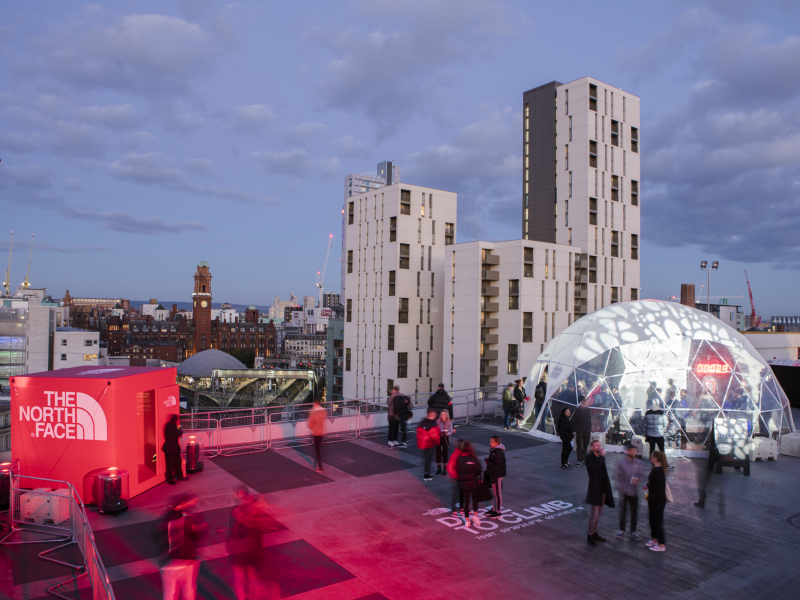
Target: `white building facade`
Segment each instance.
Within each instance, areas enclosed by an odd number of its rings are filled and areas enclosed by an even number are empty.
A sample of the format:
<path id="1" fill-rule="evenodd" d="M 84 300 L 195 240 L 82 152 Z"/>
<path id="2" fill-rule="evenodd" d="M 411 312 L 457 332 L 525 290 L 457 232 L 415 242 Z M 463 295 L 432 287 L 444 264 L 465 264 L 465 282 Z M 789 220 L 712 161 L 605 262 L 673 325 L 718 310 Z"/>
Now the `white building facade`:
<path id="1" fill-rule="evenodd" d="M 581 249 L 576 266 L 579 270 L 574 291 L 574 313 L 577 318 L 613 303 L 638 299 L 640 284 L 640 157 L 639 152 L 640 102 L 638 97 L 590 77 L 585 77 L 567 84 L 552 82 L 523 93 L 523 238 L 577 247 Z"/>
<path id="2" fill-rule="evenodd" d="M 100 350 L 99 341 L 99 332 L 69 327 L 57 327 L 54 336 L 53 361 L 53 370 L 81 366 L 91 366 L 104 364 L 103 355 Z"/>
<path id="3" fill-rule="evenodd" d="M 551 338 L 572 324 L 574 260 L 578 248 L 528 240 L 513 240 L 501 242 L 469 242 L 447 247 L 445 254 L 445 332 L 442 382 L 452 390 L 503 385 L 525 376 Z"/>
<path id="4" fill-rule="evenodd" d="M 413 185 L 394 184 L 349 198 L 345 206 L 346 247 L 344 252 L 345 314 L 343 396 L 348 399 L 384 396 L 394 385 L 400 385 L 402 391 L 409 393 L 432 391 L 439 382 L 442 370 L 445 247 L 456 243 L 457 194 Z"/>

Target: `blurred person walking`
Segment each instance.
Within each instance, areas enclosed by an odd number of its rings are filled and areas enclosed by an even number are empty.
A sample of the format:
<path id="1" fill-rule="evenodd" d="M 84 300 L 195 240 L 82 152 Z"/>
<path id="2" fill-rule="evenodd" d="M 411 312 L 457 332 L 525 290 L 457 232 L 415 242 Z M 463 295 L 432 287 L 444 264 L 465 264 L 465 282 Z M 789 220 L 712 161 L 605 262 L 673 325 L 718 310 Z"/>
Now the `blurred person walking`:
<path id="1" fill-rule="evenodd" d="M 164 600 L 195 600 L 197 589 L 197 578 L 199 570 L 199 563 L 196 559 L 195 543 L 206 535 L 207 526 L 201 515 L 194 512 L 199 498 L 192 492 L 171 497 L 168 511 L 155 526 L 153 536 L 161 556 L 160 565 Z"/>
<path id="2" fill-rule="evenodd" d="M 436 447 L 437 474 L 445 475 L 447 467 L 450 441 L 450 437 L 455 431 L 454 425 L 446 408 L 439 413 L 439 417 L 436 422 L 439 429 L 440 442 Z"/>
<path id="3" fill-rule="evenodd" d="M 319 399 L 315 399 L 308 418 L 308 429 L 312 432 L 317 464 L 315 471 L 321 473 L 323 472 L 323 465 L 321 457 L 321 447 L 323 439 L 325 422 L 327 418 L 327 411 L 321 405 Z"/>
<path id="4" fill-rule="evenodd" d="M 489 455 L 485 460 L 486 464 L 485 475 L 486 481 L 491 485 L 494 498 L 492 509 L 485 514 L 491 518 L 500 518 L 502 510 L 502 482 L 507 473 L 507 466 L 505 452 L 505 447 L 501 442 L 500 436 L 492 436 L 490 439 L 490 451 Z"/>
<path id="5" fill-rule="evenodd" d="M 657 445 L 659 451 L 664 452 L 665 446 L 664 436 L 668 421 L 664 411 L 660 408 L 658 400 L 656 399 L 650 403 L 649 408 L 645 414 L 646 435 L 645 440 L 649 445 L 649 449 L 651 456 Z"/>
<path id="6" fill-rule="evenodd" d="M 561 465 L 561 469 L 568 469 L 572 468 L 569 462 L 569 458 L 572 448 L 572 440 L 574 436 L 570 420 L 571 412 L 569 408 L 564 408 L 561 412 L 557 424 L 557 433 L 562 442 Z"/>
<path id="7" fill-rule="evenodd" d="M 424 470 L 423 481 L 429 481 L 433 479 L 430 473 L 433 459 L 436 449 L 440 443 L 440 431 L 436 415 L 436 411 L 432 408 L 428 408 L 426 418 L 421 421 L 416 430 L 416 439 L 418 448 L 423 449 L 424 463 Z"/>
<path id="8" fill-rule="evenodd" d="M 653 466 L 646 485 L 651 535 L 651 540 L 644 544 L 652 551 L 665 552 L 665 537 L 663 521 L 666 503 L 671 500 L 666 478 L 667 460 L 665 454 L 661 451 L 654 451 L 649 458 Z"/>
<path id="9" fill-rule="evenodd" d="M 476 527 L 480 525 L 480 521 L 477 514 L 478 506 L 477 492 L 480 481 L 480 477 L 482 470 L 480 465 L 475 455 L 473 446 L 468 440 L 464 440 L 461 450 L 461 455 L 457 458 L 456 465 L 456 470 L 460 488 L 464 496 L 462 506 L 464 513 L 465 524 L 468 528 L 472 522 Z M 471 523 L 469 512 L 470 501 L 472 501 L 473 515 Z"/>
<path id="10" fill-rule="evenodd" d="M 627 508 L 630 507 L 631 516 L 630 523 L 630 534 L 633 539 L 640 541 L 641 537 L 637 532 L 638 510 L 639 497 L 638 492 L 638 486 L 644 475 L 644 470 L 641 462 L 637 456 L 637 449 L 629 442 L 624 445 L 626 457 L 618 460 L 614 466 L 614 477 L 617 489 L 621 492 L 618 539 L 623 539 L 625 529 Z"/>
<path id="11" fill-rule="evenodd" d="M 179 439 L 183 434 L 179 424 L 178 415 L 173 412 L 170 417 L 164 428 L 164 437 L 165 441 L 162 446 L 162 450 L 165 455 L 166 471 L 166 479 L 168 484 L 175 485 L 177 480 L 187 480 L 183 473 L 181 463 L 181 451 Z"/>
<path id="12" fill-rule="evenodd" d="M 598 541 L 605 543 L 606 539 L 597 534 L 597 525 L 605 505 L 611 508 L 615 506 L 610 482 L 605 462 L 605 451 L 597 439 L 591 442 L 590 451 L 587 455 L 585 461 L 587 471 L 589 478 L 586 501 L 592 507 L 587 532 L 587 540 L 590 546 L 594 547 Z"/>

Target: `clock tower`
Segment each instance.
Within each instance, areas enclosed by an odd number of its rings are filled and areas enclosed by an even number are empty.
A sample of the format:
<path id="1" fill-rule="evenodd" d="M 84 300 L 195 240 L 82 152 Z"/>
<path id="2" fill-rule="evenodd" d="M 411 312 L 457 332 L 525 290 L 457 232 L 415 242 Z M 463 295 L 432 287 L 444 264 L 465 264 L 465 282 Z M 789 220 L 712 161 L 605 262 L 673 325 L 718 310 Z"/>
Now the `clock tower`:
<path id="1" fill-rule="evenodd" d="M 212 277 L 209 272 L 209 266 L 204 260 L 198 264 L 194 279 L 193 305 L 192 309 L 194 330 L 194 347 L 191 355 L 211 348 L 211 306 L 212 298 L 210 282 Z"/>

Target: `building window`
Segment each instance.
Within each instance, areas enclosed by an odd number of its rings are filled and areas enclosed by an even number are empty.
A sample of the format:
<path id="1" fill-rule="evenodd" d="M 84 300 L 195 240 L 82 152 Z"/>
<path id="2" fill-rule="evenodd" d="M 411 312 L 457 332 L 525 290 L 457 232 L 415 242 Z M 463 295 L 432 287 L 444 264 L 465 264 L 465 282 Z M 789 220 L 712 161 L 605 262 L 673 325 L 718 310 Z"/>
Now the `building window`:
<path id="1" fill-rule="evenodd" d="M 569 227 L 569 205 L 568 200 L 564 200 L 565 212 L 565 226 Z"/>
<path id="2" fill-rule="evenodd" d="M 388 296 L 395 296 L 395 287 L 396 275 L 396 271 L 389 271 L 389 289 Z"/>
<path id="3" fill-rule="evenodd" d="M 397 353 L 397 379 L 403 379 L 407 378 L 408 354 L 407 352 Z"/>
<path id="4" fill-rule="evenodd" d="M 65 339 L 61 339 L 61 346 L 67 346 L 67 340 Z"/>
<path id="5" fill-rule="evenodd" d="M 422 218 L 418 219 L 418 243 L 422 244 L 421 243 L 421 239 L 422 235 L 421 236 L 422 230 Z M 424 199 L 424 195 L 423 193 L 423 197 Z M 423 207 L 424 209 L 424 205 L 423 203 Z"/>
<path id="6" fill-rule="evenodd" d="M 638 153 L 638 128 L 631 127 L 631 151 Z"/>
<path id="7" fill-rule="evenodd" d="M 568 185 L 568 197 L 571 198 L 572 196 L 572 173 L 570 170 L 569 174 Z"/>
<path id="8" fill-rule="evenodd" d="M 569 129 L 569 137 L 568 141 L 571 142 L 572 140 L 572 116 L 569 116 L 569 123 L 568 121 Z"/>
<path id="9" fill-rule="evenodd" d="M 518 370 L 518 345 L 514 344 L 508 344 L 508 374 L 517 374 Z"/>
<path id="10" fill-rule="evenodd" d="M 427 302 L 427 324 L 430 324 L 431 312 L 431 302 L 430 298 Z"/>
<path id="11" fill-rule="evenodd" d="M 351 250 L 347 252 L 347 273 L 352 273 L 353 271 L 353 251 Z"/>
<path id="12" fill-rule="evenodd" d="M 410 244 L 400 244 L 399 261 L 399 269 L 409 269 L 410 257 Z"/>
<path id="13" fill-rule="evenodd" d="M 84 345 L 87 346 L 91 346 L 93 345 L 93 341 L 91 339 L 88 339 L 84 340 Z"/>
<path id="14" fill-rule="evenodd" d="M 519 309 L 519 280 L 509 280 L 509 310 L 515 310 Z"/>
<path id="15" fill-rule="evenodd" d="M 638 289 L 634 289 L 631 289 L 630 293 L 631 301 L 639 300 L 638 299 Z"/>
<path id="16" fill-rule="evenodd" d="M 611 124 L 611 142 L 612 146 L 620 147 L 619 138 L 619 122 L 612 119 Z M 613 94 L 612 97 L 613 100 Z"/>
<path id="17" fill-rule="evenodd" d="M 544 279 L 541 283 L 541 310 L 545 310 L 545 282 Z"/>
<path id="18" fill-rule="evenodd" d="M 394 351 L 395 331 L 395 325 L 388 325 L 387 338 L 387 350 Z"/>
<path id="19" fill-rule="evenodd" d="M 349 202 L 348 205 L 348 224 L 354 224 L 354 202 Z"/>
<path id="20" fill-rule="evenodd" d="M 435 273 L 431 273 L 431 286 L 430 295 L 432 299 L 434 296 L 435 277 Z"/>
<path id="21" fill-rule="evenodd" d="M 533 262 L 534 248 L 524 248 L 523 251 L 524 256 L 523 257 L 524 261 L 523 276 L 527 278 L 533 278 Z"/>
<path id="22" fill-rule="evenodd" d="M 347 299 L 346 302 L 346 322 L 352 322 L 352 299 Z"/>
<path id="23" fill-rule="evenodd" d="M 431 325 L 430 330 L 430 350 L 434 350 L 434 327 L 435 326 Z"/>
<path id="24" fill-rule="evenodd" d="M 455 223 L 445 223 L 445 244 L 446 246 L 454 244 L 455 234 Z"/>
<path id="25" fill-rule="evenodd" d="M 589 155 L 590 167 L 597 168 L 597 141 L 589 141 Z"/>
<path id="26" fill-rule="evenodd" d="M 569 90 L 567 90 L 569 89 L 565 90 L 565 115 L 569 113 Z"/>
<path id="27" fill-rule="evenodd" d="M 597 111 L 597 86 L 593 84 L 589 84 L 589 106 L 590 110 Z"/>
<path id="28" fill-rule="evenodd" d="M 408 323 L 409 302 L 409 298 L 399 298 L 399 302 L 398 323 L 404 324 Z"/>
<path id="29" fill-rule="evenodd" d="M 396 242 L 397 226 L 397 217 L 390 217 L 390 242 Z"/>
<path id="30" fill-rule="evenodd" d="M 62 361 L 66 361 L 67 360 L 67 356 L 68 355 L 64 354 L 59 355 L 61 356 L 60 360 Z"/>
<path id="31" fill-rule="evenodd" d="M 425 195 L 423 192 L 422 197 L 421 212 L 421 216 L 424 217 L 425 215 Z"/>
<path id="32" fill-rule="evenodd" d="M 351 371 L 351 348 L 346 348 L 345 351 L 345 371 Z"/>
<path id="33" fill-rule="evenodd" d="M 638 181 L 631 180 L 631 204 L 638 207 L 639 203 L 638 195 L 639 189 Z"/>
<path id="34" fill-rule="evenodd" d="M 522 339 L 523 343 L 532 342 L 532 330 L 533 312 L 523 312 L 523 334 Z"/>
<path id="35" fill-rule="evenodd" d="M 421 272 L 418 271 L 417 276 L 416 293 L 417 297 L 421 297 Z"/>
<path id="36" fill-rule="evenodd" d="M 401 194 L 400 215 L 411 215 L 411 201 L 410 197 L 411 195 L 410 191 L 406 190 L 401 190 Z"/>
<path id="37" fill-rule="evenodd" d="M 569 146 L 565 144 L 565 170 L 569 170 Z"/>
<path id="38" fill-rule="evenodd" d="M 638 234 L 631 234 L 631 259 L 638 260 Z"/>
<path id="39" fill-rule="evenodd" d="M 619 257 L 620 253 L 619 252 L 619 240 L 620 236 L 618 231 L 612 231 L 611 246 L 611 257 Z"/>

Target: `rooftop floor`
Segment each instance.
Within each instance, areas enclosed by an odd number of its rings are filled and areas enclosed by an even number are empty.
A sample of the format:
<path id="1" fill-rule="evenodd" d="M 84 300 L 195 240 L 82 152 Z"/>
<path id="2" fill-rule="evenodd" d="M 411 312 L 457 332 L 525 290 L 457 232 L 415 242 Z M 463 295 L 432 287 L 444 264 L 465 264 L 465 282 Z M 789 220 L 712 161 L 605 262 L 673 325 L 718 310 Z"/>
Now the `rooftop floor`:
<path id="1" fill-rule="evenodd" d="M 89 513 L 90 522 L 118 599 L 161 599 L 162 587 L 150 530 L 164 510 L 166 497 L 189 488 L 200 496 L 199 508 L 209 525 L 209 536 L 200 543 L 199 598 L 231 598 L 231 572 L 225 542 L 234 489 L 243 483 L 266 498 L 274 523 L 263 539 L 266 562 L 261 598 L 367 600 L 389 599 L 516 598 L 598 599 L 639 597 L 696 599 L 721 598 L 796 598 L 800 583 L 800 459 L 782 456 L 775 462 L 753 464 L 750 477 L 726 468 L 702 511 L 692 504 L 697 500 L 697 477 L 705 461 L 678 459 L 669 479 L 675 500 L 665 512 L 667 551 L 656 555 L 631 538 L 616 539 L 618 509 L 605 509 L 598 531 L 609 540 L 591 549 L 585 540 L 588 512 L 583 502 L 588 481 L 585 469 L 560 470 L 560 445 L 505 431 L 489 422 L 457 428 L 456 436 L 473 440 L 481 460 L 488 452 L 489 436 L 499 432 L 507 449 L 508 467 L 503 506 L 529 518 L 507 517 L 508 523 L 486 520 L 482 531 L 460 529 L 437 510 L 449 505 L 449 481 L 445 475 L 423 483 L 421 452 L 414 447 L 402 450 L 388 448 L 383 437 L 324 444 L 325 474 L 315 473 L 310 446 L 207 460 L 205 469 L 177 486 L 161 485 L 133 499 L 129 511 L 116 516 Z M 71 569 L 35 558 L 47 545 L 0 546 L 0 589 L 14 599 L 49 598 L 45 588 L 70 575 Z M 524 509 L 555 501 L 573 506 L 531 519 Z M 648 538 L 647 509 L 641 497 L 639 533 Z M 609 471 L 621 456 L 608 454 Z M 726 499 L 723 515 L 720 499 Z"/>

